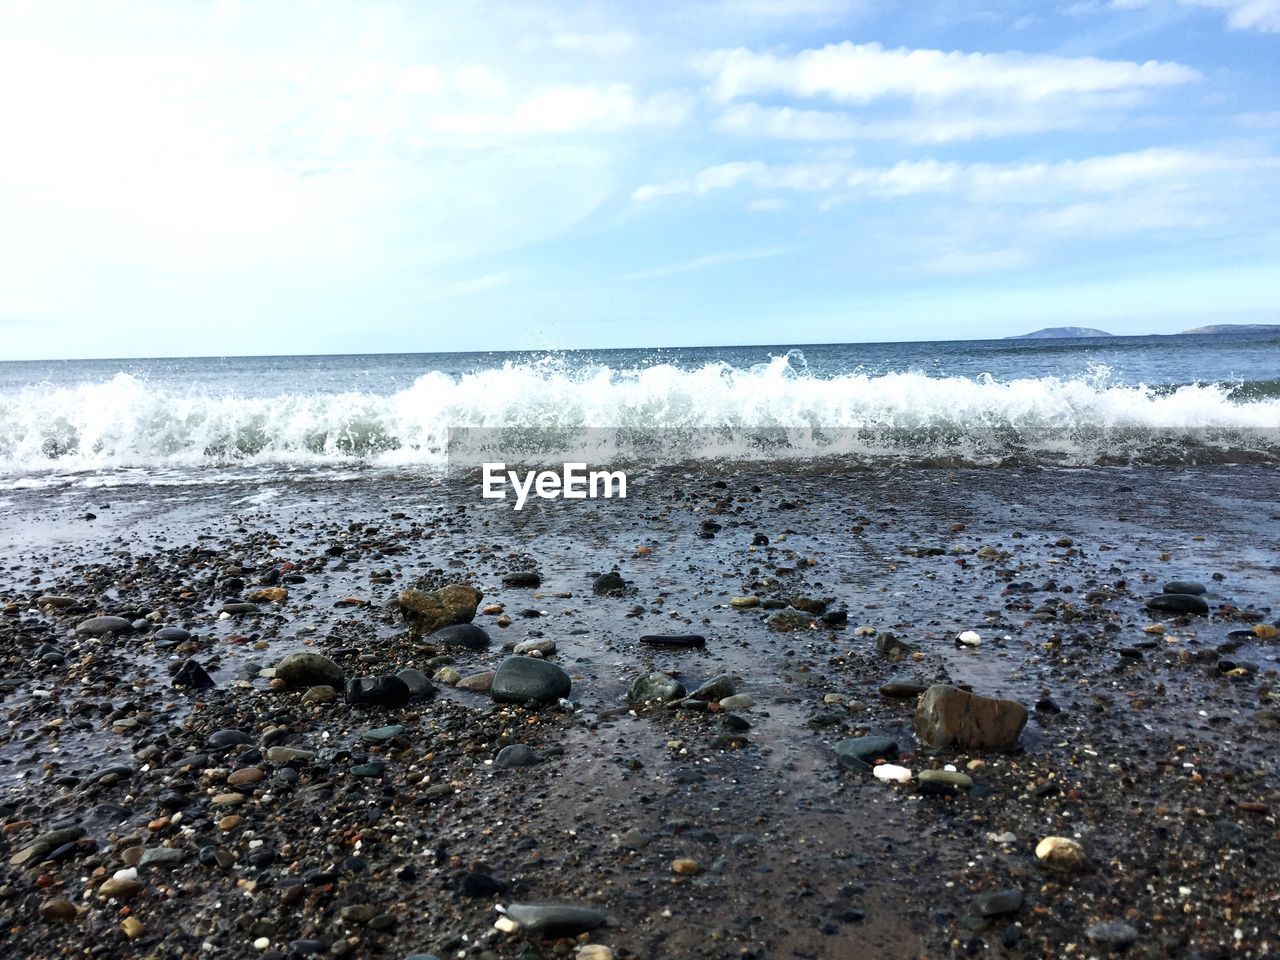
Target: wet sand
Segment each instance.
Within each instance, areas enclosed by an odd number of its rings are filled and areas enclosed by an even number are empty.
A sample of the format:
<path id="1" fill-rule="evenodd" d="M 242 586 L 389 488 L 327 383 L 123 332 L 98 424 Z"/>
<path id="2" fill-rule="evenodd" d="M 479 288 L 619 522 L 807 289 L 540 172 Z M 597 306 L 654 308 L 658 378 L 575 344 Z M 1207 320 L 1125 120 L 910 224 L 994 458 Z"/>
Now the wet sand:
<path id="1" fill-rule="evenodd" d="M 1270 466 L 1184 468 L 787 470 L 694 468 L 632 472 L 627 501 L 532 502 L 521 512 L 480 498 L 478 481 L 374 474 L 346 480 L 265 478 L 212 485 L 6 492 L 0 512 L 0 710 L 0 952 L 19 957 L 119 956 L 570 956 L 589 941 L 619 957 L 884 958 L 995 956 L 1267 957 L 1280 951 L 1279 639 L 1265 639 L 1280 613 L 1280 478 Z M 451 667 L 464 677 L 496 668 L 516 643 L 554 640 L 549 659 L 572 677 L 571 704 L 521 708 L 438 681 L 436 696 L 397 707 L 303 703 L 305 689 L 282 689 L 269 670 L 288 652 L 311 650 L 334 660 L 348 678 Z M 915 697 L 885 698 L 879 688 L 893 678 L 956 685 L 1021 702 L 1032 712 L 1017 749 L 925 752 L 912 734 Z M 457 651 L 408 633 L 394 600 L 402 589 L 469 582 L 484 594 L 474 622 L 492 638 L 488 651 Z M 972 777 L 972 789 L 937 795 L 839 766 L 833 745 L 862 734 L 892 737 L 912 773 L 949 764 Z M 574 939 L 496 931 L 496 904 L 573 903 L 603 911 L 608 923 Z M 723 673 L 752 704 L 728 709 L 628 704 L 631 681 L 655 669 L 693 689 Z M 1158 615 L 1142 605 L 1173 579 L 1203 583 L 1211 617 Z M 1075 838 L 1088 858 L 1081 871 L 1053 871 L 1035 857 L 1045 836 Z M 797 603 L 814 610 L 814 626 L 787 634 L 768 629 L 769 608 Z M 74 628 L 99 613 L 147 620 L 145 628 L 96 639 Z M 158 846 L 177 852 L 152 856 L 116 897 L 100 897 L 100 884 Z M 173 671 L 194 658 L 218 684 L 207 691 L 171 687 Z M 705 648 L 671 651 L 640 644 L 642 634 L 705 635 Z M 510 743 L 536 748 L 537 765 L 502 770 L 492 761 Z M 222 605 L 280 586 L 288 597 L 220 618 Z M 977 911 L 974 898 L 1006 889 L 1022 892 L 1017 909 Z M 596 595 L 595 578 L 616 568 L 628 585 L 622 595 Z M 315 758 L 272 762 L 269 747 L 314 750 Z M 514 570 L 537 570 L 537 588 L 504 585 Z M 231 729 L 246 742 L 211 748 L 209 735 Z M 360 734 L 395 723 L 405 728 L 371 744 Z M 914 652 L 881 653 L 889 631 Z M 184 627 L 190 639 L 157 639 L 160 626 Z M 978 648 L 955 645 L 964 630 L 981 634 Z M 740 596 L 759 596 L 764 607 L 732 608 Z"/>

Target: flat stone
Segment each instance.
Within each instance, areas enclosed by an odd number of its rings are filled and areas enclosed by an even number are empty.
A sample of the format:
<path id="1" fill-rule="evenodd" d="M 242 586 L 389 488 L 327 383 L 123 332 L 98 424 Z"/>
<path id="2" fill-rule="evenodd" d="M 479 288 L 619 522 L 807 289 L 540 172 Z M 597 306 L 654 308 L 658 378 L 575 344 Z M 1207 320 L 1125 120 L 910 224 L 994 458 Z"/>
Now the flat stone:
<path id="1" fill-rule="evenodd" d="M 360 734 L 360 739 L 366 743 L 383 743 L 392 740 L 405 732 L 406 728 L 398 723 L 368 730 Z"/>
<path id="2" fill-rule="evenodd" d="M 258 783 L 264 778 L 265 774 L 261 768 L 250 766 L 233 771 L 227 778 L 226 784 L 233 787 L 248 786 Z"/>
<path id="3" fill-rule="evenodd" d="M 882 696 L 892 699 L 908 699 L 917 697 L 928 691 L 928 686 L 907 678 L 896 677 L 887 681 L 879 687 L 879 691 Z"/>
<path id="4" fill-rule="evenodd" d="M 1162 589 L 1163 594 L 1172 594 L 1202 595 L 1207 592 L 1205 586 L 1197 582 L 1191 581 L 1182 581 L 1176 580 L 1165 583 Z"/>
<path id="5" fill-rule="evenodd" d="M 753 698 L 745 694 L 736 694 L 720 700 L 718 705 L 721 709 L 726 711 L 745 710 L 751 708 L 754 704 Z"/>
<path id="6" fill-rule="evenodd" d="M 121 634 L 131 632 L 133 628 L 131 620 L 116 616 L 96 616 L 83 621 L 76 626 L 76 633 L 87 636 L 103 636 L 109 634 Z"/>
<path id="7" fill-rule="evenodd" d="M 142 854 L 138 864 L 139 868 L 171 866 L 181 862 L 185 859 L 185 852 L 180 849 L 160 846 L 147 848 Z"/>
<path id="8" fill-rule="evenodd" d="M 972 778 L 960 772 L 935 769 L 921 770 L 917 778 L 919 782 L 921 792 L 927 795 L 946 795 L 961 791 L 966 791 L 972 788 L 973 784 Z"/>
<path id="9" fill-rule="evenodd" d="M 1208 603 L 1200 596 L 1195 594 L 1173 593 L 1165 593 L 1149 598 L 1146 602 L 1146 609 L 1168 613 L 1204 616 L 1208 616 L 1210 611 Z"/>
<path id="10" fill-rule="evenodd" d="M 865 736 L 842 740 L 836 743 L 833 748 L 837 758 L 837 764 L 843 768 L 869 772 L 875 760 L 895 761 L 900 753 L 896 741 L 891 738 L 879 736 Z"/>
<path id="11" fill-rule="evenodd" d="M 569 937 L 595 929 L 606 922 L 606 916 L 601 912 L 591 908 L 568 905 L 542 905 L 511 903 L 506 908 L 506 916 L 518 924 L 527 935 L 547 937 Z"/>
<path id="12" fill-rule="evenodd" d="M 655 635 L 641 635 L 639 643 L 651 646 L 672 649 L 684 649 L 703 648 L 706 644 L 706 637 L 696 634 L 663 634 Z"/>
<path id="13" fill-rule="evenodd" d="M 1093 943 L 1113 949 L 1121 949 L 1133 945 L 1139 938 L 1139 931 L 1129 924 L 1114 921 L 1094 924 L 1085 929 L 1085 937 Z"/>
<path id="14" fill-rule="evenodd" d="M 460 678 L 456 683 L 457 688 L 473 692 L 486 693 L 490 691 L 496 671 L 486 671 L 481 673 L 473 674 Z"/>
<path id="15" fill-rule="evenodd" d="M 980 894 L 973 899 L 970 904 L 970 911 L 975 915 L 986 918 L 1017 913 L 1021 910 L 1024 902 L 1024 895 L 1021 889 L 1012 888 Z"/>
<path id="16" fill-rule="evenodd" d="M 41 904 L 39 910 L 41 917 L 47 921 L 54 922 L 69 922 L 77 918 L 78 912 L 74 904 L 65 898 L 58 897 L 46 901 Z"/>
<path id="17" fill-rule="evenodd" d="M 273 764 L 282 765 L 297 763 L 309 762 L 315 759 L 316 753 L 310 750 L 284 746 L 272 746 L 266 752 L 266 759 Z"/>
<path id="18" fill-rule="evenodd" d="M 97 896 L 102 899 L 109 899 L 126 900 L 131 899 L 143 889 L 144 884 L 135 879 L 119 878 L 112 877 L 104 881 L 97 890 Z"/>
<path id="19" fill-rule="evenodd" d="M 227 749 L 239 745 L 246 745 L 254 743 L 253 737 L 243 731 L 232 729 L 222 729 L 211 733 L 205 742 L 210 749 L 217 750 Z"/>
<path id="20" fill-rule="evenodd" d="M 1015 746 L 1028 718 L 1027 709 L 1015 701 L 984 697 L 946 685 L 934 685 L 921 696 L 916 708 L 914 724 L 916 736 L 924 746 L 934 749 L 946 748 L 1006 750 Z"/>
<path id="21" fill-rule="evenodd" d="M 571 689 L 571 681 L 567 673 L 555 664 L 541 659 L 519 656 L 512 656 L 503 661 L 493 676 L 490 692 L 495 701 L 509 703 L 552 703 L 569 696 Z"/>
<path id="22" fill-rule="evenodd" d="M 165 626 L 156 631 L 153 635 L 153 639 L 166 643 L 182 643 L 191 638 L 191 632 L 179 626 Z"/>
<path id="23" fill-rule="evenodd" d="M 519 588 L 535 588 L 541 585 L 541 578 L 539 572 L 532 570 L 521 570 L 507 573 L 501 578 L 504 586 Z"/>
<path id="24" fill-rule="evenodd" d="M 242 601 L 233 601 L 222 604 L 219 612 L 233 616 L 257 613 L 259 609 L 256 604 Z"/>

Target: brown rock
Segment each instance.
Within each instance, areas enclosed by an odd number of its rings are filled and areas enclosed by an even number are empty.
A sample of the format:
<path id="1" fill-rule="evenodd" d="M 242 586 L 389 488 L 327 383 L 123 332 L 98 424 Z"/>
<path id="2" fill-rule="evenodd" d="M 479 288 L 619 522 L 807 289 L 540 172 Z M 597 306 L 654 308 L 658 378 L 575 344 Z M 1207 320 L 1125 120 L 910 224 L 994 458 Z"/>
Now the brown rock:
<path id="1" fill-rule="evenodd" d="M 247 767 L 233 771 L 227 778 L 226 783 L 230 786 L 235 787 L 252 785 L 262 780 L 264 776 L 264 771 L 257 767 Z"/>
<path id="2" fill-rule="evenodd" d="M 232 814 L 224 817 L 219 820 L 217 825 L 220 830 L 224 832 L 230 832 L 240 826 L 244 821 L 244 817 L 236 814 Z"/>
<path id="3" fill-rule="evenodd" d="M 109 878 L 100 885 L 97 892 L 98 897 L 102 899 L 110 899 L 127 900 L 137 895 L 143 888 L 143 884 L 135 879 L 123 879 Z"/>
<path id="4" fill-rule="evenodd" d="M 452 584 L 432 592 L 426 592 L 414 589 L 406 589 L 399 594 L 399 605 L 405 621 L 413 635 L 420 637 L 447 626 L 471 622 L 474 618 L 481 595 L 475 588 L 464 584 Z"/>
<path id="5" fill-rule="evenodd" d="M 456 684 L 457 688 L 474 692 L 488 692 L 491 688 L 495 671 L 488 671 L 481 673 L 469 675 L 460 679 Z"/>
<path id="6" fill-rule="evenodd" d="M 922 745 L 936 749 L 947 748 L 1009 750 L 1016 744 L 1028 717 L 1027 710 L 1018 702 L 980 696 L 946 685 L 934 685 L 920 697 L 915 714 L 915 733 Z"/>
<path id="7" fill-rule="evenodd" d="M 257 590 L 247 595 L 247 600 L 255 602 L 270 602 L 274 603 L 284 601 L 288 596 L 288 589 L 281 587 L 269 587 Z"/>
<path id="8" fill-rule="evenodd" d="M 77 914 L 76 907 L 68 900 L 64 898 L 53 898 L 42 903 L 39 909 L 40 914 L 45 920 L 53 922 L 68 922 L 76 918 Z"/>

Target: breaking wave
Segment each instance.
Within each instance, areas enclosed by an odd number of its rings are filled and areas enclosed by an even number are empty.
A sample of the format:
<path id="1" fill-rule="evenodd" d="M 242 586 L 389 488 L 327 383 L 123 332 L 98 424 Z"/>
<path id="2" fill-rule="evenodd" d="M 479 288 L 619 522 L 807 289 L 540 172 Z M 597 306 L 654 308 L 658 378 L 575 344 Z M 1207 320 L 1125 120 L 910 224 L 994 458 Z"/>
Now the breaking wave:
<path id="1" fill-rule="evenodd" d="M 155 384 L 122 372 L 103 382 L 68 386 L 38 385 L 0 394 L 0 470 L 9 475 L 130 468 L 191 468 L 256 464 L 414 466 L 444 468 L 450 456 L 450 429 L 473 428 L 457 437 L 499 439 L 532 454 L 568 449 L 588 436 L 603 455 L 680 459 L 714 457 L 756 459 L 829 455 L 984 463 L 1008 460 L 1075 464 L 1252 458 L 1280 460 L 1280 392 L 1274 383 L 1201 383 L 1173 386 L 1138 386 L 1115 383 L 1104 366 L 1078 378 L 941 377 L 918 372 L 814 377 L 790 355 L 747 369 L 712 362 L 691 370 L 664 364 L 641 369 L 575 368 L 552 362 L 514 363 L 460 375 L 428 373 L 398 392 L 310 392 L 286 389 L 274 396 L 252 396 Z"/>

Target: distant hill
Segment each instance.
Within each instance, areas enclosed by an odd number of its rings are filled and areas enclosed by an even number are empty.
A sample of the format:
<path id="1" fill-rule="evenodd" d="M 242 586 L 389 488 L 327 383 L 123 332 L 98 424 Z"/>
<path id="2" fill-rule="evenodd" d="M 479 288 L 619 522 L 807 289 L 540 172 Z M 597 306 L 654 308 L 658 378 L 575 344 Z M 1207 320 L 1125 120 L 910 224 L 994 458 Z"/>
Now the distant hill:
<path id="1" fill-rule="evenodd" d="M 1218 324 L 1189 329 L 1181 332 L 1182 335 L 1224 335 L 1262 333 L 1280 332 L 1280 324 Z"/>
<path id="2" fill-rule="evenodd" d="M 1108 337 L 1113 335 L 1099 329 L 1079 327 L 1052 327 L 1041 329 L 1030 333 L 1009 337 L 1005 339 L 1045 339 Z"/>

